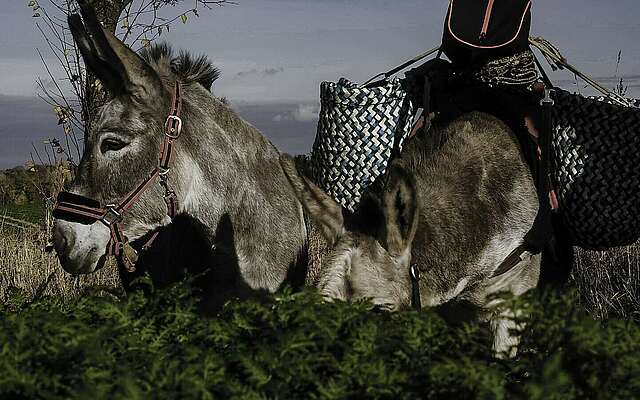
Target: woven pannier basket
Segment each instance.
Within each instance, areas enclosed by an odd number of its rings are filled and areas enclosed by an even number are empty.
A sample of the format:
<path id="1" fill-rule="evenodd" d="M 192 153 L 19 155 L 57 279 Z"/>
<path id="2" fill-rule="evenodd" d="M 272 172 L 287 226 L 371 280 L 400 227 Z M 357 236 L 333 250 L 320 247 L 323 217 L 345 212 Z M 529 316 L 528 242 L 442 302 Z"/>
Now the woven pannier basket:
<path id="1" fill-rule="evenodd" d="M 554 130 L 552 144 L 553 151 L 552 180 L 557 193 L 561 214 L 575 245 L 588 249 L 601 250 L 634 243 L 640 236 L 640 109 L 615 105 L 598 99 L 588 98 L 555 88 L 553 114 Z"/>
<path id="2" fill-rule="evenodd" d="M 314 181 L 340 204 L 350 211 L 355 211 L 364 190 L 385 172 L 394 152 L 400 152 L 404 140 L 411 130 L 413 106 L 400 79 L 386 80 L 372 87 L 361 87 L 343 78 L 338 82 L 322 82 L 321 87 L 321 108 L 317 132 L 311 155 L 311 175 Z"/>

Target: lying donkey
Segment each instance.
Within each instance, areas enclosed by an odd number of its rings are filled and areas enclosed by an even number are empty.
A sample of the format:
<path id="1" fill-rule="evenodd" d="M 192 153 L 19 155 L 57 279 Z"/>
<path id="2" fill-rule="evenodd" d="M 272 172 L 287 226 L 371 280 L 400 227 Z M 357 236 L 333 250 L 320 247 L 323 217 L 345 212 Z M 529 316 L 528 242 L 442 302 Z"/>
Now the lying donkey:
<path id="1" fill-rule="evenodd" d="M 419 302 L 425 306 L 440 306 L 445 316 L 457 319 L 464 308 L 491 323 L 495 350 L 498 354 L 513 354 L 517 341 L 508 331 L 513 327 L 510 310 L 504 310 L 494 315 L 493 307 L 499 303 L 491 296 L 501 291 L 519 295 L 536 286 L 540 270 L 540 257 L 517 251 L 537 212 L 537 197 L 528 169 L 519 154 L 517 141 L 505 125 L 496 119 L 485 114 L 473 113 L 455 121 L 441 133 L 448 139 L 442 150 L 429 157 L 425 154 L 426 138 L 416 138 L 406 148 L 401 158 L 394 161 L 390 167 L 386 188 L 380 196 L 365 196 L 358 212 L 352 217 L 344 219 L 341 206 L 306 178 L 299 175 L 290 159 L 283 157 L 281 161 L 288 178 L 308 214 L 332 247 L 331 253 L 322 260 L 317 285 L 324 297 L 343 300 L 369 298 L 376 304 L 395 310 L 409 307 L 412 299 L 412 279 L 410 275 L 410 261 L 419 270 L 421 277 L 413 290 L 419 292 Z M 512 259 L 515 254 L 517 261 L 505 270 L 498 271 L 504 260 Z"/>

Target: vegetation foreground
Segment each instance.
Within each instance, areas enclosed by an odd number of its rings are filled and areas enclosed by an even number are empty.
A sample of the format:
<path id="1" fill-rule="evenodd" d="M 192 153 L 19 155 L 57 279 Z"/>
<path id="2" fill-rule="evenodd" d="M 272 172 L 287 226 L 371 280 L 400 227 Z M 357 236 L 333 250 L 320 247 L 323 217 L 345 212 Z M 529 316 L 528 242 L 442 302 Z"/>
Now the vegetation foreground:
<path id="1" fill-rule="evenodd" d="M 0 399 L 9 398 L 220 398 L 390 398 L 608 398 L 634 398 L 640 388 L 640 244 L 606 253 L 579 251 L 571 283 L 575 291 L 564 296 L 532 294 L 516 301 L 523 312 L 531 311 L 519 358 L 508 361 L 493 359 L 486 329 L 477 325 L 449 326 L 432 311 L 389 313 L 371 311 L 368 304 L 322 303 L 314 292 L 293 293 L 287 290 L 266 303 L 231 301 L 217 318 L 204 318 L 197 312 L 197 302 L 187 284 L 156 291 L 147 280 L 140 281 L 136 290 L 124 299 L 96 295 L 97 288 L 119 291 L 119 279 L 113 265 L 89 276 L 73 277 L 62 271 L 54 255 L 42 253 L 47 237 L 39 230 L 19 230 L 0 225 Z M 24 207 L 4 208 L 1 215 L 23 220 Z"/>
<path id="2" fill-rule="evenodd" d="M 574 398 L 633 398 L 640 390 L 640 326 L 635 322 L 613 319 L 598 322 L 581 310 L 572 294 L 563 296 L 532 294 L 517 301 L 521 310 L 531 312 L 519 359 L 506 361 L 494 359 L 484 329 L 476 324 L 450 327 L 432 311 L 391 313 L 371 311 L 369 304 L 322 303 L 314 292 L 293 293 L 286 290 L 267 303 L 229 302 L 217 318 L 202 318 L 187 283 L 157 291 L 144 279 L 125 300 L 95 295 L 81 297 L 70 302 L 53 296 L 31 301 L 22 292 L 14 291 L 0 310 L 0 398 L 257 398 L 497 398 L 569 399 Z"/>

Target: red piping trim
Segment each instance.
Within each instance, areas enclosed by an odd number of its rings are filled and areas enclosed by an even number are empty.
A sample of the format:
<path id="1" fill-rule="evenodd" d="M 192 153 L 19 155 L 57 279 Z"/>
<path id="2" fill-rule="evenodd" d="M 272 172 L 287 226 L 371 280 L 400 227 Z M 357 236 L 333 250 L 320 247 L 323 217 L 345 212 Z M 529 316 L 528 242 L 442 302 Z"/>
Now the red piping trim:
<path id="1" fill-rule="evenodd" d="M 482 38 L 486 37 L 492 13 L 494 2 L 494 0 L 489 0 L 485 13 L 482 29 L 480 35 L 481 39 Z"/>

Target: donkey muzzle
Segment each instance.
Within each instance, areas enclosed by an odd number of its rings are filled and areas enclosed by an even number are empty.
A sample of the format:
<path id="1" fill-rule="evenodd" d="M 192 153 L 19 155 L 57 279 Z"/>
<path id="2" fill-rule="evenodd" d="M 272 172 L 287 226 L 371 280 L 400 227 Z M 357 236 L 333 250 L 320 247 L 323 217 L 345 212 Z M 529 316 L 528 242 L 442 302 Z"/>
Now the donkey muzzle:
<path id="1" fill-rule="evenodd" d="M 62 267 L 67 272 L 73 274 L 87 274 L 99 269 L 105 258 L 104 256 L 106 245 L 109 240 L 109 235 L 108 230 L 100 224 L 87 225 L 59 220 L 56 220 L 53 233 L 53 246 L 57 254 Z"/>

